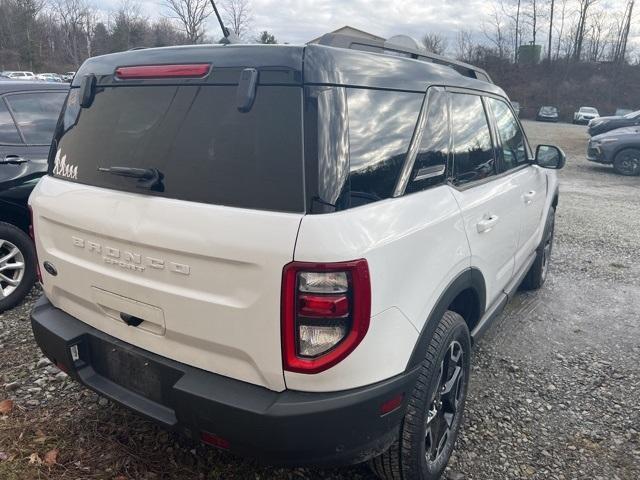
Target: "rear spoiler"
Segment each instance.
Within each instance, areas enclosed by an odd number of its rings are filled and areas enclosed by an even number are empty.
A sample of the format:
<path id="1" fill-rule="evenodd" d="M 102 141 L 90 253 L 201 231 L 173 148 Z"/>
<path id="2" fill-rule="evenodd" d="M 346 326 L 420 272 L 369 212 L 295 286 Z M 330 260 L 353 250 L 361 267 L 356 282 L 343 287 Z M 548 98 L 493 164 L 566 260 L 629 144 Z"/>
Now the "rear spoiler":
<path id="1" fill-rule="evenodd" d="M 347 49 L 359 50 L 398 56 L 402 56 L 425 62 L 448 66 L 464 76 L 490 83 L 494 83 L 486 71 L 478 67 L 453 59 L 432 53 L 425 50 L 420 50 L 391 43 L 382 39 L 371 39 L 363 37 L 332 33 L 329 33 L 322 36 L 318 42 L 321 45 Z"/>

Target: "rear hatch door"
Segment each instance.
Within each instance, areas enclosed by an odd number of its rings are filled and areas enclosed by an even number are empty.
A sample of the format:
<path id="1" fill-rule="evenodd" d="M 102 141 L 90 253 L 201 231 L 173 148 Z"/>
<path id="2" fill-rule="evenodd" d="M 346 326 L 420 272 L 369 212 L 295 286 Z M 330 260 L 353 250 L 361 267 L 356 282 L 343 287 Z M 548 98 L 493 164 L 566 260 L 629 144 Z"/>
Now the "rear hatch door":
<path id="1" fill-rule="evenodd" d="M 43 179 L 32 197 L 39 261 L 53 263 L 59 275 L 44 274 L 44 290 L 53 305 L 113 336 L 147 350 L 202 369 L 277 390 L 284 389 L 280 342 L 280 295 L 282 267 L 292 260 L 297 232 L 304 210 L 301 67 L 303 50 L 284 47 L 258 51 L 260 47 L 193 47 L 130 52 L 91 59 L 79 70 L 57 129 L 50 157 L 50 175 Z M 203 63 L 210 66 L 204 77 L 121 79 L 114 75 L 117 67 Z M 239 77 L 246 68 L 255 69 L 259 78 L 254 102 L 247 113 L 237 109 L 247 95 L 239 89 Z M 96 76 L 89 106 L 79 106 L 87 92 L 79 86 L 86 75 Z"/>

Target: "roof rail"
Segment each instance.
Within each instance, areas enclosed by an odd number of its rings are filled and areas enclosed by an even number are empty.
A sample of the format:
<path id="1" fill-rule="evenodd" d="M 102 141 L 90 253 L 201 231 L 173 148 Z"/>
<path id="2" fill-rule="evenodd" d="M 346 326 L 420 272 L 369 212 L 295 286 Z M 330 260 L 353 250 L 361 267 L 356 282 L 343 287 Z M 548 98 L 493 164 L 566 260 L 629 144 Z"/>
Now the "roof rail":
<path id="1" fill-rule="evenodd" d="M 366 51 L 398 56 L 402 56 L 425 62 L 448 66 L 452 68 L 462 75 L 470 78 L 474 78 L 485 82 L 494 83 L 485 70 L 466 63 L 429 52 L 400 45 L 387 41 L 383 41 L 361 37 L 342 34 L 329 33 L 324 35 L 319 39 L 318 44 L 332 47 Z"/>

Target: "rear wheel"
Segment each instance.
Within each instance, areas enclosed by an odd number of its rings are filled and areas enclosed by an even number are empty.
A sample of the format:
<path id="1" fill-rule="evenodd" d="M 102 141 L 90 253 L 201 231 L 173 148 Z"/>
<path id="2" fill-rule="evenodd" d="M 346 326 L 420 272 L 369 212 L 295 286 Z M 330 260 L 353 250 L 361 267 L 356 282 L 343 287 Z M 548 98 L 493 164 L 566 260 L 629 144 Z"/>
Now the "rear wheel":
<path id="1" fill-rule="evenodd" d="M 555 216 L 555 209 L 551 208 L 548 213 L 544 237 L 536 252 L 536 258 L 525 278 L 522 283 L 521 287 L 525 290 L 535 290 L 541 288 L 546 280 L 548 274 L 554 238 Z"/>
<path id="2" fill-rule="evenodd" d="M 628 148 L 630 149 L 625 149 L 616 154 L 613 164 L 613 167 L 616 172 L 622 175 L 629 176 L 633 176 L 640 175 L 640 149 Z"/>
<path id="3" fill-rule="evenodd" d="M 0 223 L 0 312 L 13 307 L 23 300 L 34 284 L 36 279 L 36 269 L 35 250 L 31 240 L 23 231 L 12 225 L 5 223 Z"/>
<path id="4" fill-rule="evenodd" d="M 399 437 L 387 451 L 371 461 L 371 467 L 378 477 L 385 480 L 435 480 L 440 478 L 451 456 L 462 420 L 469 379 L 471 346 L 469 331 L 464 319 L 455 312 L 447 311 L 436 328 L 421 366 L 420 374 L 409 399 L 407 410 L 401 426 Z"/>

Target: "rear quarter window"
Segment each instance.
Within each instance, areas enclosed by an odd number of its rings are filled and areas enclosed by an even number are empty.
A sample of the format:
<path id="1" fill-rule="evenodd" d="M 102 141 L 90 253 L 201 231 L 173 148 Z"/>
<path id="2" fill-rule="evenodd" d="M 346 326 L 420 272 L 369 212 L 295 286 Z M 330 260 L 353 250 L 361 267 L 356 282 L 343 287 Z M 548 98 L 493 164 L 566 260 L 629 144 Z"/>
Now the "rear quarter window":
<path id="1" fill-rule="evenodd" d="M 408 149 L 422 104 L 424 94 L 416 93 L 352 88 L 347 90 L 349 133 L 349 155 L 350 159 L 349 176 L 349 207 L 391 197 L 405 160 Z"/>

